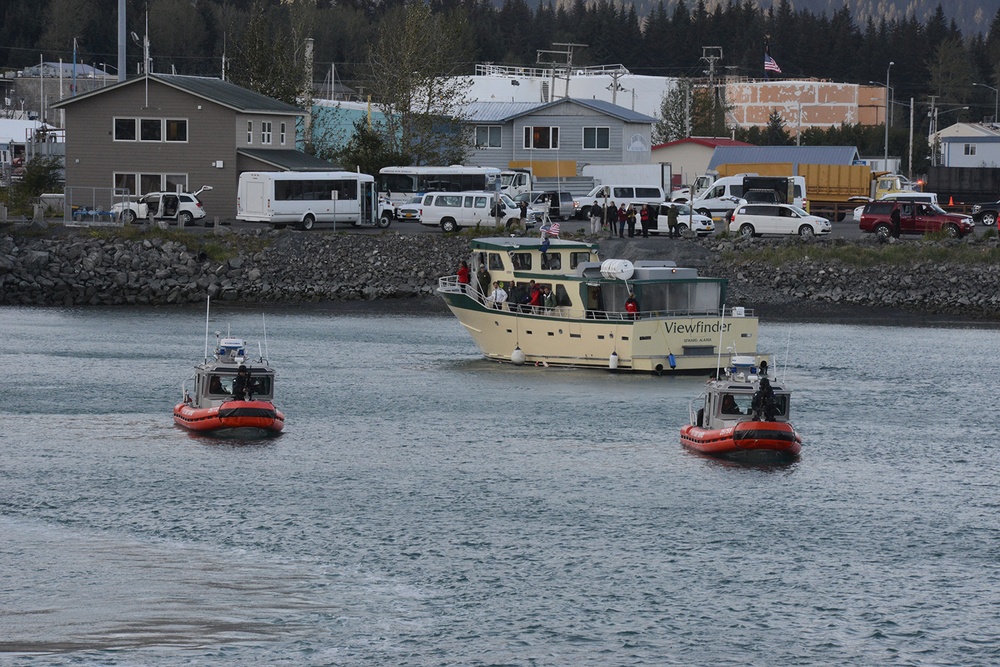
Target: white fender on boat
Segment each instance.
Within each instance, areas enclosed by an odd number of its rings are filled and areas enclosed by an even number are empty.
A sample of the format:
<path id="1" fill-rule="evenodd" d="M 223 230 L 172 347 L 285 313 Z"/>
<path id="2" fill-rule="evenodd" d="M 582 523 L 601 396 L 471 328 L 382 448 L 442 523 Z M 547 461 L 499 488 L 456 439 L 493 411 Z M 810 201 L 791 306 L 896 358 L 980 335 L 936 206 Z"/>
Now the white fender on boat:
<path id="1" fill-rule="evenodd" d="M 523 365 L 525 362 L 525 355 L 518 345 L 512 353 L 511 358 L 511 362 L 516 365 Z"/>
<path id="2" fill-rule="evenodd" d="M 612 352 L 609 358 L 609 369 L 614 370 L 618 369 L 618 356 L 616 352 Z"/>

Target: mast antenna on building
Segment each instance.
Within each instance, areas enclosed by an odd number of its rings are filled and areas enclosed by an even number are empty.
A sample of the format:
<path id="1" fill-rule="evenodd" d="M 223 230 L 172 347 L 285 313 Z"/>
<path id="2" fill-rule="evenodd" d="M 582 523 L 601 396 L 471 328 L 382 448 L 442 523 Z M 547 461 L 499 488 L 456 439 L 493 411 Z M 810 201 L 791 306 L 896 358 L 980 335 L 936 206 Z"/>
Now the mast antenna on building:
<path id="1" fill-rule="evenodd" d="M 552 47 L 562 47 L 562 49 L 542 50 L 536 50 L 536 63 L 549 66 L 551 73 L 550 99 L 545 101 L 552 101 L 555 97 L 555 78 L 565 79 L 565 91 L 564 98 L 569 98 L 569 83 L 572 71 L 573 53 L 573 48 L 586 48 L 588 44 L 564 43 L 553 43 Z"/>

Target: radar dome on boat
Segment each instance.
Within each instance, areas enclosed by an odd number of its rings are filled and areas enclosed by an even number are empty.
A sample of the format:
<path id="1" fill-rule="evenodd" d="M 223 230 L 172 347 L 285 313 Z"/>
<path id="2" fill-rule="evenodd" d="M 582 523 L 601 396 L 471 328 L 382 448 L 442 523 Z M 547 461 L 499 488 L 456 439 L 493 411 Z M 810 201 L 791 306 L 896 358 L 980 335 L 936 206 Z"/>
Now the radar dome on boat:
<path id="1" fill-rule="evenodd" d="M 602 262 L 601 267 L 601 272 L 604 277 L 610 279 L 629 280 L 634 275 L 634 267 L 631 261 L 622 259 L 609 259 Z"/>

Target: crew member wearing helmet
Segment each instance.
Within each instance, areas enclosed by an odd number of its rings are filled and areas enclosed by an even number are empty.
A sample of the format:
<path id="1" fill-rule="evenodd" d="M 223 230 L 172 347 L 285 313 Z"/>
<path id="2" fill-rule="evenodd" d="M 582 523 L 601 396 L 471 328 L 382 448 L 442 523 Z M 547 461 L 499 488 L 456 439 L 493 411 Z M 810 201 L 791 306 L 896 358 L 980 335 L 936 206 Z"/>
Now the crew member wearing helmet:
<path id="1" fill-rule="evenodd" d="M 237 376 L 233 385 L 233 397 L 237 400 L 252 400 L 253 386 L 250 373 L 245 365 L 240 365 Z"/>

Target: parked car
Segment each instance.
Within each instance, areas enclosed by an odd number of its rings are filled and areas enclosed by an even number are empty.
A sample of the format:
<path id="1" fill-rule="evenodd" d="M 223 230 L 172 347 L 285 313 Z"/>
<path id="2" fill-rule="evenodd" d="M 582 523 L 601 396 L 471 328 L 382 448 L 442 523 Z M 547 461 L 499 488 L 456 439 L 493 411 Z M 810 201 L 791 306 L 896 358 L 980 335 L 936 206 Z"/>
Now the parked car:
<path id="1" fill-rule="evenodd" d="M 413 221 L 420 222 L 422 197 L 418 195 L 411 198 L 405 203 L 399 206 L 396 212 L 396 219 L 403 221 Z"/>
<path id="2" fill-rule="evenodd" d="M 914 192 L 903 192 L 889 193 L 882 196 L 878 201 L 905 201 L 927 203 L 938 205 L 937 193 Z M 858 206 L 854 209 L 854 219 L 860 223 L 862 215 L 867 204 L 873 200 L 866 199 L 864 203 Z"/>
<path id="3" fill-rule="evenodd" d="M 891 217 L 893 209 L 898 207 L 900 211 L 900 233 L 910 235 L 932 233 L 943 231 L 953 238 L 958 238 L 974 232 L 975 224 L 971 217 L 965 215 L 948 213 L 936 204 L 910 201 L 898 201 L 880 200 L 866 205 L 862 214 L 859 226 L 862 232 L 874 233 L 881 238 L 888 238 L 893 232 Z"/>
<path id="4" fill-rule="evenodd" d="M 543 210 L 548 206 L 548 214 L 551 219 L 559 219 L 564 221 L 579 216 L 580 205 L 570 192 L 562 191 L 532 191 L 519 194 L 514 198 L 515 202 L 528 201 L 529 207 Z"/>
<path id="5" fill-rule="evenodd" d="M 678 231 L 683 233 L 689 229 L 699 236 L 706 236 L 714 233 L 715 229 L 714 221 L 710 217 L 697 213 L 693 213 L 687 204 L 677 202 L 673 204 L 678 212 Z M 668 233 L 668 212 L 671 202 L 663 202 L 659 204 L 650 204 L 653 210 L 651 218 L 652 224 L 650 231 L 655 234 Z M 641 209 L 642 202 L 635 202 L 634 205 L 637 211 Z"/>
<path id="6" fill-rule="evenodd" d="M 986 203 L 976 204 L 972 206 L 972 217 L 975 222 L 988 226 L 995 225 L 1000 214 L 1000 201 L 995 201 Z"/>
<path id="7" fill-rule="evenodd" d="M 195 193 L 159 192 L 147 193 L 136 200 L 114 203 L 111 210 L 115 218 L 126 224 L 130 224 L 142 219 L 176 221 L 179 226 L 187 226 L 196 220 L 205 219 L 207 213 L 198 197 L 201 193 L 212 190 L 212 186 L 205 185 Z"/>
<path id="8" fill-rule="evenodd" d="M 768 234 L 797 234 L 803 237 L 829 234 L 832 228 L 829 220 L 822 217 L 811 215 L 799 207 L 788 204 L 744 204 L 736 208 L 729 225 L 729 232 L 737 232 L 746 238 Z"/>

